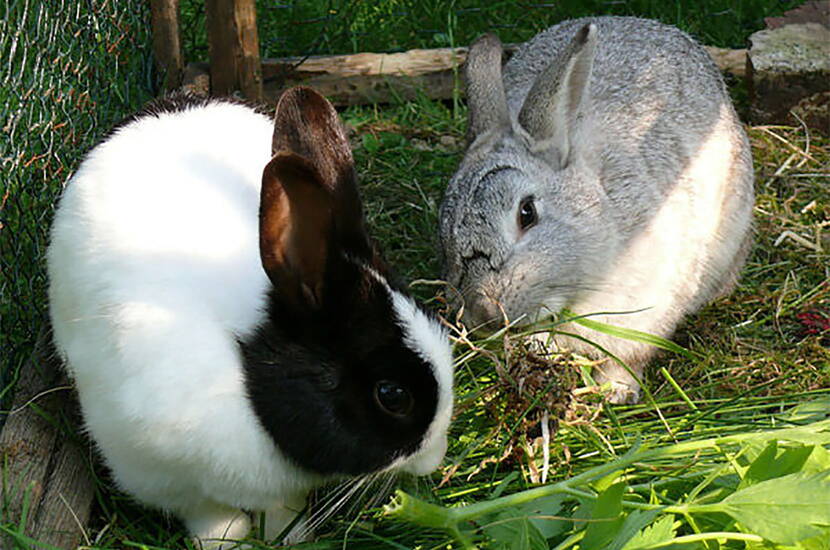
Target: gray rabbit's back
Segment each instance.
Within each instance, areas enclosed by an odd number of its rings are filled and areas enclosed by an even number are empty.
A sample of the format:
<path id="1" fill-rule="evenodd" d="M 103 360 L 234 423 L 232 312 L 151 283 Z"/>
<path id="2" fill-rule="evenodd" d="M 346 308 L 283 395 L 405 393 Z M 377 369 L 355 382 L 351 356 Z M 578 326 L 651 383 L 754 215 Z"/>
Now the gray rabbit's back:
<path id="1" fill-rule="evenodd" d="M 473 324 L 524 317 L 531 322 L 565 307 L 580 314 L 630 312 L 623 315 L 601 314 L 597 320 L 669 338 L 682 318 L 734 286 L 752 241 L 753 173 L 749 145 L 718 70 L 706 51 L 682 31 L 659 22 L 627 17 L 596 17 L 563 22 L 539 34 L 519 48 L 501 72 L 501 43 L 488 34 L 472 45 L 466 67 L 469 112 L 468 149 L 444 196 L 440 217 L 440 235 L 447 279 L 463 295 L 466 319 Z M 565 328 L 615 354 L 639 375 L 655 350 L 647 344 L 619 339 L 576 326 Z M 638 382 L 614 362 L 606 361 L 599 377 L 617 384 L 616 401 L 637 399 Z M 573 338 L 566 344 L 590 355 L 597 355 L 595 347 Z"/>
<path id="2" fill-rule="evenodd" d="M 601 38 L 597 44 L 589 87 L 590 108 L 583 115 L 592 119 L 595 132 L 590 145 L 597 148 L 603 172 L 600 179 L 618 214 L 617 225 L 624 236 L 635 232 L 660 204 L 660 200 L 678 180 L 679 176 L 718 120 L 724 117 L 735 125 L 739 123 L 717 67 L 704 49 L 679 29 L 652 20 L 610 16 L 567 21 L 543 31 L 523 45 L 505 65 L 503 77 L 508 109 L 516 117 L 532 84 L 558 52 L 562 51 L 580 28 L 594 22 Z M 740 162 L 751 172 L 748 142 L 740 145 L 746 152 Z"/>

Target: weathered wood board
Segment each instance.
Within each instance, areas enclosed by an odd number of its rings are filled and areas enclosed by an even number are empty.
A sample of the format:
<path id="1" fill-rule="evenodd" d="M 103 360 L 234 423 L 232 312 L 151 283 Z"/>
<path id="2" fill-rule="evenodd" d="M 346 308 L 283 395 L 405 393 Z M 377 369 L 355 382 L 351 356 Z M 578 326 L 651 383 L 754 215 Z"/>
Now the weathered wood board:
<path id="1" fill-rule="evenodd" d="M 42 330 L 31 359 L 21 369 L 12 406 L 0 435 L 0 468 L 2 472 L 0 487 L 0 521 L 17 525 L 25 536 L 44 544 L 63 549 L 77 547 L 84 539 L 94 493 L 94 483 L 90 471 L 91 450 L 89 444 L 76 434 L 79 424 L 76 398 L 53 351 L 48 330 Z M 16 548 L 13 537 L 0 537 L 0 548 Z"/>
<path id="2" fill-rule="evenodd" d="M 263 96 L 266 102 L 273 103 L 284 89 L 299 84 L 307 85 L 315 88 L 335 104 L 340 106 L 370 103 L 387 103 L 396 99 L 412 99 L 421 93 L 433 99 L 451 99 L 456 89 L 463 90 L 463 85 L 457 88 L 456 79 L 462 78 L 461 66 L 466 58 L 467 48 L 413 49 L 399 53 L 362 53 L 347 55 L 298 57 L 292 58 L 266 59 L 262 61 Z M 742 78 L 745 73 L 746 51 L 706 47 L 721 70 Z M 206 73 L 196 65 L 189 65 L 184 85 L 198 89 L 195 82 Z M 505 58 L 509 58 L 519 45 L 508 43 L 505 47 Z"/>

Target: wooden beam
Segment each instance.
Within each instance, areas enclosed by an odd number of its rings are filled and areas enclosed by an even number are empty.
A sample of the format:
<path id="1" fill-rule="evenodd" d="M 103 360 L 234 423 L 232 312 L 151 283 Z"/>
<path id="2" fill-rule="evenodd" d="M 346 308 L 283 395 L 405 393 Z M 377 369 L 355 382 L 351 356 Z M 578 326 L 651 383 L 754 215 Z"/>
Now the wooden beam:
<path id="1" fill-rule="evenodd" d="M 150 0 L 153 43 L 156 67 L 163 79 L 163 88 L 168 91 L 181 86 L 184 66 L 181 45 L 179 27 L 179 0 Z"/>
<path id="2" fill-rule="evenodd" d="M 255 0 L 205 0 L 210 64 L 211 86 L 212 95 L 220 96 L 229 95 L 239 90 L 244 97 L 256 101 L 262 100 L 262 80 L 256 19 Z"/>
<path id="3" fill-rule="evenodd" d="M 317 56 L 301 58 L 264 59 L 262 65 L 262 74 L 264 82 L 264 97 L 269 102 L 273 102 L 285 88 L 299 84 L 312 86 L 337 105 L 388 102 L 395 98 L 412 99 L 420 92 L 433 99 L 450 99 L 456 86 L 456 79 L 461 77 L 460 67 L 466 58 L 467 48 L 440 48 L 436 49 L 419 49 L 393 54 L 359 53 L 351 55 Z M 706 47 L 721 70 L 742 77 L 745 73 L 746 50 L 729 50 Z M 518 45 L 509 44 L 505 46 L 506 58 L 516 51 Z"/>
<path id="4" fill-rule="evenodd" d="M 4 522 L 19 526 L 25 515 L 22 534 L 43 544 L 58 548 L 75 548 L 80 544 L 90 544 L 84 538 L 94 493 L 94 484 L 89 465 L 92 452 L 89 444 L 76 433 L 81 424 L 75 397 L 55 355 L 48 330 L 43 330 L 39 336 L 32 357 L 21 369 L 11 410 L 0 434 L 0 463 L 2 467 L 2 482 L 0 486 L 0 508 Z M 0 546 L 7 548 L 18 547 L 12 542 L 2 544 L 4 537 L 0 537 Z"/>

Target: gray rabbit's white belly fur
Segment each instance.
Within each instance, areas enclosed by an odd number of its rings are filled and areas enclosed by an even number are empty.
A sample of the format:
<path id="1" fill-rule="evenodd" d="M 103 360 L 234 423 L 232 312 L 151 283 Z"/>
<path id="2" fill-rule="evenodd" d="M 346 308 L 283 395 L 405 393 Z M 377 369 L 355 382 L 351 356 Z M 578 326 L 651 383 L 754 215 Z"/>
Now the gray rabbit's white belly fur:
<path id="1" fill-rule="evenodd" d="M 442 210 L 442 237 L 450 278 L 470 285 L 464 292 L 469 305 L 477 276 L 481 287 L 495 295 L 511 318 L 524 313 L 532 318 L 565 307 L 579 313 L 644 311 L 594 317 L 599 321 L 669 337 L 683 317 L 733 287 L 751 244 L 753 177 L 749 145 L 717 69 L 705 51 L 681 31 L 653 21 L 632 18 L 602 17 L 564 22 L 540 34 L 522 46 L 504 67 L 504 92 L 512 130 L 497 131 L 474 141 L 448 190 Z M 583 27 L 592 22 L 596 25 L 596 47 L 580 114 L 570 142 L 571 160 L 555 177 L 556 187 L 516 183 L 505 178 L 501 194 L 534 193 L 541 209 L 553 203 L 566 224 L 587 226 L 574 236 L 539 227 L 511 243 L 511 236 L 471 236 L 475 242 L 491 241 L 484 253 L 491 261 L 490 272 L 473 276 L 475 266 L 455 271 L 465 258 L 462 219 L 469 223 L 471 212 L 486 210 L 472 198 L 483 193 L 471 167 L 505 164 L 529 165 L 526 158 L 511 160 L 513 143 L 529 140 L 518 119 L 534 84 Z M 576 326 L 567 326 L 625 360 L 638 374 L 655 350 L 647 345 L 607 336 Z M 554 287 L 557 279 L 579 289 L 567 295 L 555 291 L 542 299 L 524 282 L 527 278 Z M 635 388 L 636 384 L 624 369 L 608 364 L 602 377 Z M 567 347 L 591 354 L 597 353 L 593 346 L 571 339 Z M 570 256 L 581 257 L 573 270 L 561 267 Z M 567 201 L 589 203 L 595 211 L 588 214 L 584 206 L 567 207 Z M 513 223 L 509 211 L 501 225 Z M 544 169 L 539 174 L 540 181 L 550 177 Z M 516 197 L 499 199 L 507 204 Z"/>

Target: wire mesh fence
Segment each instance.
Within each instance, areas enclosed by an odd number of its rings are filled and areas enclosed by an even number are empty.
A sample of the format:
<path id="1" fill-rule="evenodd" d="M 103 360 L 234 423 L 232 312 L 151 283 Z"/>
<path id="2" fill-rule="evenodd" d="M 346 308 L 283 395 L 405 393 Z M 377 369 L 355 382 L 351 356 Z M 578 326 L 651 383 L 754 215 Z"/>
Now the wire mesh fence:
<path id="1" fill-rule="evenodd" d="M 256 0 L 257 20 L 262 57 L 276 57 L 341 54 L 363 52 L 393 52 L 417 48 L 431 48 L 469 45 L 482 32 L 493 31 L 505 42 L 522 42 L 545 28 L 565 19 L 594 15 L 630 15 L 657 19 L 685 30 L 707 45 L 730 48 L 743 48 L 749 33 L 764 27 L 764 18 L 799 5 L 804 0 L 709 0 L 694 3 L 645 0 L 532 0 L 520 2 L 513 0 L 388 0 L 373 2 L 353 0 Z M 188 61 L 206 61 L 208 52 L 204 21 L 204 0 L 181 0 L 182 41 Z"/>
<path id="2" fill-rule="evenodd" d="M 55 198 L 83 155 L 111 125 L 150 97 L 153 77 L 148 8 L 143 0 L 7 0 L 0 8 L 0 164 L 2 168 L 0 206 L 0 396 L 7 398 L 17 369 L 31 353 L 33 342 L 47 315 L 44 255 Z"/>
<path id="3" fill-rule="evenodd" d="M 46 317 L 44 254 L 55 197 L 84 154 L 114 122 L 146 101 L 154 88 L 148 3 L 143 0 L 6 0 L 0 7 L 0 163 L 3 171 L 0 192 L 0 410 L 17 368 L 29 355 L 36 335 Z M 505 42 L 525 40 L 539 30 L 562 19 L 600 13 L 653 17 L 683 27 L 707 44 L 723 46 L 741 46 L 748 31 L 763 26 L 763 18 L 791 7 L 801 0 L 714 0 L 680 11 L 677 4 L 638 0 L 564 0 L 557 3 L 459 0 L 387 0 L 383 2 L 362 2 L 355 0 L 257 0 L 257 10 L 262 56 L 269 57 L 374 51 L 398 51 L 402 49 L 464 45 L 485 30 L 496 30 Z M 203 0 L 181 0 L 181 29 L 186 61 L 207 60 Z"/>

